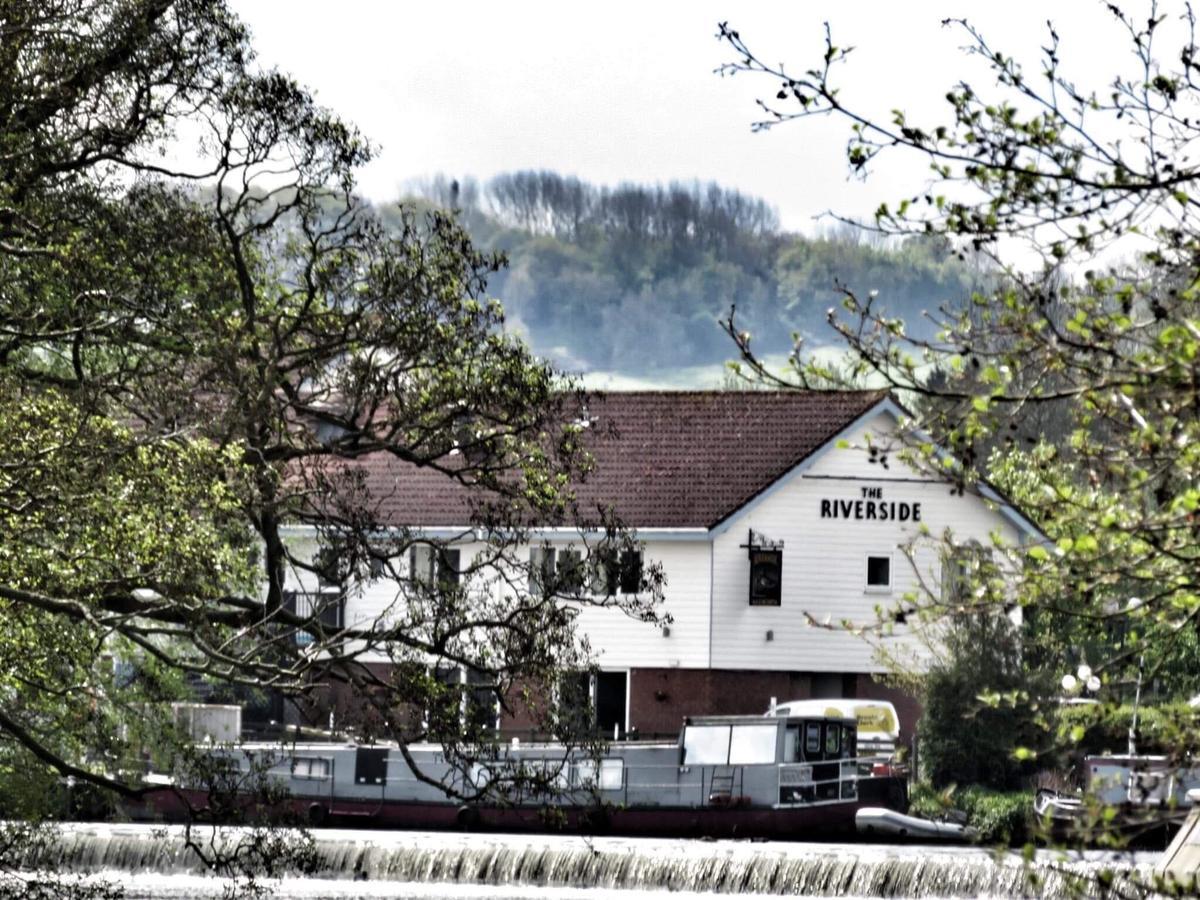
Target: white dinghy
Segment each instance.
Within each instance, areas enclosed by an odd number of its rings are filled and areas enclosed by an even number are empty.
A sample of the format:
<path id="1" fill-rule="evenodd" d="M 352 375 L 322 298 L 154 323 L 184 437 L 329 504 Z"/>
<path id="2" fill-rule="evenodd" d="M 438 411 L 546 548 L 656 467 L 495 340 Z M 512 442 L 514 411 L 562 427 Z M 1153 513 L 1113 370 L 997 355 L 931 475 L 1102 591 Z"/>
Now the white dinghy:
<path id="1" fill-rule="evenodd" d="M 882 807 L 865 807 L 858 810 L 855 818 L 857 831 L 860 835 L 889 837 L 924 840 L 953 841 L 970 841 L 976 836 L 976 829 L 962 823 L 931 820 L 908 815 Z"/>

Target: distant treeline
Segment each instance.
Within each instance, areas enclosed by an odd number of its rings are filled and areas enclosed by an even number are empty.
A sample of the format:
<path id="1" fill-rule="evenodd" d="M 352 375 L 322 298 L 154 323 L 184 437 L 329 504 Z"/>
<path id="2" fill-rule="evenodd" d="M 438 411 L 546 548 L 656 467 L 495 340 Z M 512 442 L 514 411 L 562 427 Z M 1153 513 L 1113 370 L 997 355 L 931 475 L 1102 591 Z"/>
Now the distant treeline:
<path id="1" fill-rule="evenodd" d="M 647 373 L 655 369 L 718 363 L 729 358 L 733 348 L 716 323 L 736 303 L 740 326 L 753 332 L 760 353 L 787 352 L 797 331 L 818 345 L 835 338 L 825 324 L 826 309 L 841 302 L 840 284 L 862 293 L 876 289 L 882 306 L 917 332 L 929 332 L 921 311 L 964 302 L 981 277 L 977 268 L 961 263 L 943 242 L 915 239 L 894 246 L 872 241 L 856 230 L 841 227 L 815 239 L 782 232 L 775 211 L 764 201 L 712 184 L 624 185 L 601 187 L 551 172 L 516 172 L 483 182 L 439 176 L 417 186 L 416 193 L 435 205 L 459 209 L 479 245 L 508 252 L 511 266 L 491 281 L 490 292 L 503 300 L 511 323 L 525 332 L 534 348 L 571 369 Z"/>

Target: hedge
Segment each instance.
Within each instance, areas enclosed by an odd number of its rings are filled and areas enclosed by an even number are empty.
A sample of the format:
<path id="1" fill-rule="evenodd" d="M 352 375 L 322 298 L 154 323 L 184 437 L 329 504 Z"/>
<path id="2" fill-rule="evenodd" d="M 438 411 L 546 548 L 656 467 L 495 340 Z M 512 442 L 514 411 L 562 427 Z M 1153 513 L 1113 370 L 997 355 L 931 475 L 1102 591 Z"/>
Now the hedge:
<path id="1" fill-rule="evenodd" d="M 1061 707 L 1057 714 L 1057 744 L 1075 755 L 1125 753 L 1128 746 L 1128 733 L 1133 714 L 1133 705 L 1080 704 Z M 1137 752 L 1142 753 L 1200 755 L 1200 710 L 1181 703 L 1155 706 L 1143 706 L 1138 709 Z"/>
<path id="2" fill-rule="evenodd" d="M 910 795 L 910 814 L 933 819 L 944 816 L 947 808 L 966 813 L 967 824 L 976 829 L 978 843 L 1020 845 L 1029 840 L 1033 812 L 1034 794 L 1026 791 L 1000 792 L 978 787 L 969 787 L 940 793 L 926 783 L 919 783 L 913 786 Z"/>

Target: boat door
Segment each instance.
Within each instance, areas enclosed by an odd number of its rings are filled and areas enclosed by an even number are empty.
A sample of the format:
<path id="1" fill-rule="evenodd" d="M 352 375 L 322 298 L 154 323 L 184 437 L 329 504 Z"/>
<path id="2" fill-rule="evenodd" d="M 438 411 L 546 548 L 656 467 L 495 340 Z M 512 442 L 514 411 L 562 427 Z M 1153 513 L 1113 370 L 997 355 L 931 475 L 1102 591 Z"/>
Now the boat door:
<path id="1" fill-rule="evenodd" d="M 378 787 L 378 797 L 381 804 L 386 790 L 387 772 L 387 757 L 389 752 L 387 748 L 363 747 L 357 747 L 355 754 L 354 785 L 367 790 L 367 797 L 376 796 L 371 788 Z"/>
<path id="2" fill-rule="evenodd" d="M 627 708 L 628 672 L 601 671 L 595 675 L 595 704 L 596 726 L 601 735 L 615 739 L 626 736 L 627 728 L 626 712 Z"/>

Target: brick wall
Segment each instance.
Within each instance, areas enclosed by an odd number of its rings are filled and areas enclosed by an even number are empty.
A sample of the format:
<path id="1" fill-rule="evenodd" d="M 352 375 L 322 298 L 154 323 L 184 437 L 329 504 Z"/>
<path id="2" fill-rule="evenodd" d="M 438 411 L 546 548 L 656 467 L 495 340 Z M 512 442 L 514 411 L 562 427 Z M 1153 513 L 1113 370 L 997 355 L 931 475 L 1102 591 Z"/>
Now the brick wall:
<path id="1" fill-rule="evenodd" d="M 677 734 L 684 716 L 761 714 L 766 712 L 772 697 L 781 702 L 825 696 L 888 700 L 896 706 L 901 725 L 901 741 L 908 745 L 922 710 L 917 699 L 866 674 L 849 674 L 838 678 L 834 684 L 827 675 L 806 672 L 668 669 L 635 669 L 631 671 L 630 696 L 630 726 L 644 736 Z"/>
<path id="2" fill-rule="evenodd" d="M 709 670 L 666 668 L 666 669 L 632 669 L 630 688 L 630 725 L 644 736 L 677 734 L 684 716 L 761 714 L 765 713 L 773 696 L 778 701 L 809 698 L 812 694 L 812 677 L 807 673 L 764 671 Z"/>
<path id="3" fill-rule="evenodd" d="M 757 715 L 765 713 L 773 696 L 779 702 L 833 696 L 888 700 L 895 704 L 901 723 L 901 744 L 909 745 L 922 711 L 918 699 L 867 674 L 848 674 L 833 680 L 825 673 L 657 668 L 639 668 L 630 671 L 629 724 L 642 737 L 678 735 L 684 716 L 715 715 Z M 350 726 L 363 737 L 379 728 L 378 715 L 347 686 L 335 683 L 316 691 L 303 719 L 323 727 L 332 708 L 338 728 Z M 509 697 L 510 712 L 501 716 L 501 736 L 528 736 L 534 725 L 537 707 L 543 701 L 514 688 Z M 378 677 L 387 678 L 391 667 L 385 664 L 368 664 Z"/>

